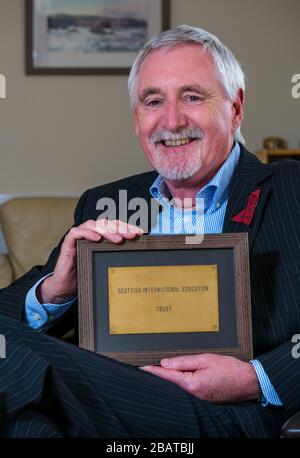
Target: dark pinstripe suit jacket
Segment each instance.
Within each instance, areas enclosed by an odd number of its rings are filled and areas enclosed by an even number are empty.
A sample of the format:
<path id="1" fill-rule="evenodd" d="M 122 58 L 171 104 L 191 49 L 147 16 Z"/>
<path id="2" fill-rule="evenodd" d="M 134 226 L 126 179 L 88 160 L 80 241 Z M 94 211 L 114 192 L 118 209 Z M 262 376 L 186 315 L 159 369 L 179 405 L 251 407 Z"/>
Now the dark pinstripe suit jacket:
<path id="1" fill-rule="evenodd" d="M 292 344 L 291 337 L 300 332 L 300 175 L 300 164 L 296 161 L 283 161 L 263 166 L 257 158 L 241 146 L 241 156 L 231 184 L 231 190 L 224 223 L 223 232 L 249 232 L 250 255 L 254 352 L 263 365 L 282 401 L 287 415 L 291 414 L 300 409 L 300 359 L 294 359 L 291 354 Z M 100 212 L 95 210 L 98 199 L 102 197 L 111 197 L 118 203 L 119 189 L 127 189 L 128 200 L 135 197 L 150 199 L 149 188 L 156 176 L 156 172 L 148 172 L 86 191 L 82 196 L 75 211 L 75 226 L 89 219 L 96 219 Z M 25 297 L 31 286 L 40 278 L 53 270 L 60 248 L 60 244 L 52 252 L 45 266 L 36 266 L 27 274 L 5 289 L 0 291 L 0 313 L 7 315 L 19 320 L 23 317 Z M 231 218 L 243 210 L 247 205 L 249 194 L 256 189 L 261 189 L 260 199 L 250 226 L 232 221 Z M 75 314 L 73 309 L 49 330 L 50 334 L 59 335 L 70 327 L 70 316 Z"/>

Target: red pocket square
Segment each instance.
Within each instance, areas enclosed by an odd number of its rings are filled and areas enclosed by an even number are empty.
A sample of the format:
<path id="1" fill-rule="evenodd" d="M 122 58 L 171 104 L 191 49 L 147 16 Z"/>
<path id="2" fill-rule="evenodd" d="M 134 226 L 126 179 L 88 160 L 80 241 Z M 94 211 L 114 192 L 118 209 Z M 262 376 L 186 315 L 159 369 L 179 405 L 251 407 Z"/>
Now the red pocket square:
<path id="1" fill-rule="evenodd" d="M 230 220 L 235 222 L 242 223 L 249 226 L 251 224 L 254 214 L 255 209 L 259 201 L 261 191 L 262 190 L 258 189 L 250 193 L 247 204 L 246 208 L 241 211 L 238 215 L 235 216 Z"/>

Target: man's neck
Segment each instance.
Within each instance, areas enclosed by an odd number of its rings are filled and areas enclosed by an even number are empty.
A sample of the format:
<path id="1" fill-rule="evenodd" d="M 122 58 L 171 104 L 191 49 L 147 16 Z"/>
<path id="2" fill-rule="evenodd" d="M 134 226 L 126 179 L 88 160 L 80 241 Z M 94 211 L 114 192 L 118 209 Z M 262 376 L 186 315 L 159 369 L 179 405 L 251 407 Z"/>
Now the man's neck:
<path id="1" fill-rule="evenodd" d="M 196 197 L 199 190 L 203 188 L 212 178 L 215 175 L 222 165 L 221 163 L 220 166 L 202 179 L 195 179 L 194 177 L 184 180 L 180 180 L 173 181 L 165 179 L 165 182 L 170 192 L 173 199 L 179 203 L 181 202 L 181 205 L 178 204 L 177 206 L 185 206 L 186 209 L 190 205 L 186 205 L 189 201 L 186 199 L 190 199 L 191 204 L 190 208 L 196 207 Z"/>

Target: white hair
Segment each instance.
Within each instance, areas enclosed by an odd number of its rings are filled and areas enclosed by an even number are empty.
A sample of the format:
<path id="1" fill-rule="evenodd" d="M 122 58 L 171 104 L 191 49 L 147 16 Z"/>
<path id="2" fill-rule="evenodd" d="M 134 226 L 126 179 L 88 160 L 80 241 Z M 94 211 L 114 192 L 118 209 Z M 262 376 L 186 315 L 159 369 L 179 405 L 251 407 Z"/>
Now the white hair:
<path id="1" fill-rule="evenodd" d="M 150 39 L 143 47 L 136 56 L 129 75 L 128 86 L 131 106 L 135 107 L 138 99 L 137 90 L 137 83 L 141 66 L 147 56 L 154 50 L 159 49 L 168 50 L 183 44 L 199 44 L 205 52 L 209 51 L 221 76 L 223 86 L 226 94 L 232 102 L 241 88 L 245 92 L 245 76 L 241 66 L 230 49 L 227 48 L 217 37 L 202 29 L 186 25 L 180 25 L 174 29 L 163 32 Z M 239 127 L 235 132 L 234 136 L 236 140 L 244 144 L 245 142 Z"/>

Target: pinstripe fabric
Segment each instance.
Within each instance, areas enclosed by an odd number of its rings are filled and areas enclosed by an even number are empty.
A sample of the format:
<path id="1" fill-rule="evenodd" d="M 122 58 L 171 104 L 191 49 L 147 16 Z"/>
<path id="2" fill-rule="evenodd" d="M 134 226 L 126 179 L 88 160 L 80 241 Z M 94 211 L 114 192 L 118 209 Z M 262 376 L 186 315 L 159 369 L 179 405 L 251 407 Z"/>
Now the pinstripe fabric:
<path id="1" fill-rule="evenodd" d="M 299 332 L 300 324 L 300 210 L 299 195 L 300 179 L 300 164 L 296 161 L 280 161 L 266 166 L 258 164 L 254 157 L 248 156 L 243 162 L 242 167 L 238 167 L 225 219 L 224 232 L 231 232 L 248 231 L 250 247 L 250 257 L 253 333 L 255 355 L 268 375 L 283 404 L 285 412 L 290 416 L 300 409 L 300 367 L 299 360 L 294 359 L 291 354 L 291 339 L 293 335 Z M 259 203 L 256 209 L 252 225 L 248 227 L 231 221 L 231 217 L 246 207 L 246 202 L 250 192 L 258 188 L 262 189 Z"/>
<path id="2" fill-rule="evenodd" d="M 25 410 L 8 422 L 3 429 L 2 437 L 11 438 L 63 438 L 64 436 L 59 427 L 46 415 L 34 410 Z"/>
<path id="3" fill-rule="evenodd" d="M 284 418 L 280 411 L 275 411 L 273 415 L 255 402 L 243 403 L 239 406 L 220 406 L 204 401 L 198 400 L 175 385 L 132 366 L 126 365 L 90 352 L 78 349 L 74 346 L 42 334 L 15 320 L 0 315 L 0 327 L 7 340 L 7 359 L 0 361 L 0 437 L 7 437 L 163 437 L 240 437 L 255 436 L 271 437 L 278 433 Z M 246 425 L 245 412 L 254 420 L 252 425 Z"/>
<path id="4" fill-rule="evenodd" d="M 261 407 L 254 403 L 244 403 L 240 405 L 223 407 L 219 406 L 218 411 L 211 404 L 193 400 L 197 422 L 204 430 L 203 435 L 207 434 L 204 423 L 216 435 L 222 434 L 215 422 L 214 414 L 220 415 L 221 420 L 230 422 L 229 434 L 236 435 L 267 436 L 277 434 L 279 426 L 284 420 L 282 414 L 290 416 L 300 409 L 300 362 L 291 356 L 291 337 L 300 331 L 300 255 L 300 239 L 298 232 L 300 225 L 300 206 L 299 202 L 300 180 L 300 164 L 295 161 L 282 161 L 264 166 L 241 146 L 241 156 L 233 178 L 232 187 L 226 211 L 223 232 L 249 232 L 252 301 L 253 336 L 255 357 L 259 360 L 283 403 L 283 409 Z M 154 171 L 86 191 L 80 200 L 75 213 L 75 224 L 77 225 L 88 219 L 96 219 L 99 213 L 96 209 L 96 203 L 100 197 L 111 197 L 118 203 L 118 189 L 128 189 L 128 200 L 134 197 L 143 197 L 149 199 L 149 188 L 157 175 Z M 30 287 L 40 278 L 53 270 L 60 247 L 54 250 L 45 266 L 33 268 L 29 273 L 9 287 L 0 291 L 0 313 L 21 320 L 23 315 L 25 297 Z M 246 206 L 249 194 L 258 188 L 261 190 L 260 199 L 250 226 L 231 221 L 231 218 L 241 212 Z M 63 355 L 55 349 L 53 354 L 45 353 L 44 358 L 48 364 L 52 364 L 55 369 L 36 373 L 35 384 L 42 376 L 46 383 L 45 375 L 50 373 L 60 388 L 57 393 L 58 398 L 68 399 L 73 393 L 61 391 L 64 386 L 54 375 Z M 109 404 L 119 418 L 118 402 L 123 413 L 136 398 L 131 389 L 126 395 L 123 389 L 121 399 L 110 400 Z M 72 307 L 61 320 L 47 331 L 58 336 L 70 328 L 74 307 Z M 78 392 L 70 403 L 87 414 L 88 418 L 94 405 L 93 398 L 94 392 L 88 397 L 84 398 L 84 390 L 81 386 L 82 396 L 79 407 L 76 403 Z M 143 378 L 147 390 L 140 399 L 141 403 L 147 403 L 149 387 L 156 386 L 158 390 L 163 391 L 161 381 Z M 165 410 L 164 415 L 168 413 L 167 393 L 173 393 L 173 387 L 168 386 L 163 397 L 158 403 Z M 33 358 L 19 366 L 15 376 L 21 377 L 22 372 L 20 368 L 33 367 L 40 358 Z M 75 361 L 92 361 L 98 355 L 80 356 L 84 354 L 77 351 Z M 173 418 L 183 415 L 185 407 L 178 406 L 169 415 Z M 135 382 L 131 378 L 135 373 L 131 368 L 126 382 L 121 384 L 124 389 Z M 87 383 L 94 383 L 98 376 L 92 374 L 92 368 L 91 373 L 83 372 Z M 63 403 L 66 418 L 75 413 Z M 193 426 L 189 425 L 187 430 L 192 434 L 202 434 Z M 106 368 L 107 361 L 101 358 L 101 362 L 112 378 L 111 366 Z M 127 416 L 121 425 L 126 429 L 129 420 Z M 120 427 L 115 431 L 116 435 L 126 432 Z M 25 393 L 23 397 L 18 397 L 19 403 L 25 402 L 26 398 Z M 129 434 L 143 434 L 132 429 Z M 78 375 L 78 386 L 83 382 Z M 103 435 L 109 434 L 108 429 L 104 429 Z M 109 425 L 108 416 L 105 420 L 105 424 Z M 115 386 L 110 380 L 111 390 Z M 128 219 L 133 212 L 128 211 Z M 38 334 L 40 340 L 46 338 Z M 114 383 L 118 376 L 114 375 Z M 231 427 L 234 422 L 236 429 Z M 182 429 L 184 435 L 187 429 Z M 122 370 L 120 365 L 117 372 Z M 89 424 L 84 420 L 82 424 Z"/>

